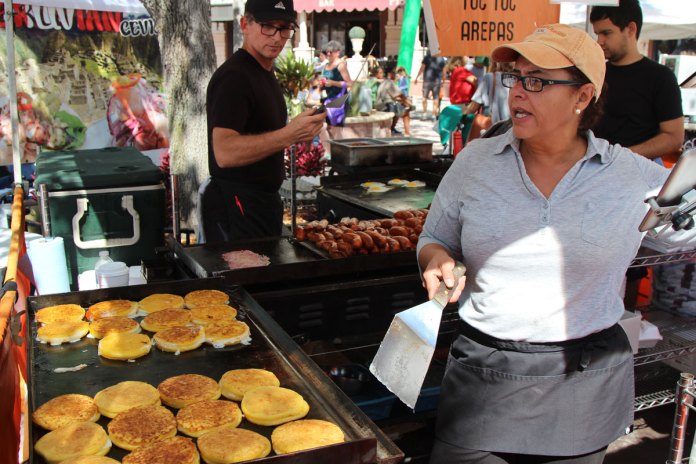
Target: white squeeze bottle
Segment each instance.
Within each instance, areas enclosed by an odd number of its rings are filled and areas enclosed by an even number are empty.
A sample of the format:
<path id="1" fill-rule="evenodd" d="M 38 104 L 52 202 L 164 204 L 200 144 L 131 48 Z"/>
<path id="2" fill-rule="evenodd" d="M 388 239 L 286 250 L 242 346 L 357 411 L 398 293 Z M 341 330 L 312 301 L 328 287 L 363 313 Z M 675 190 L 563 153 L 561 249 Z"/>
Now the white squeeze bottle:
<path id="1" fill-rule="evenodd" d="M 104 264 L 113 262 L 109 255 L 109 251 L 107 250 L 103 250 L 99 252 L 99 258 L 95 264 L 94 271 L 95 269 L 95 278 L 98 285 L 99 283 L 99 279 L 98 268 Z"/>

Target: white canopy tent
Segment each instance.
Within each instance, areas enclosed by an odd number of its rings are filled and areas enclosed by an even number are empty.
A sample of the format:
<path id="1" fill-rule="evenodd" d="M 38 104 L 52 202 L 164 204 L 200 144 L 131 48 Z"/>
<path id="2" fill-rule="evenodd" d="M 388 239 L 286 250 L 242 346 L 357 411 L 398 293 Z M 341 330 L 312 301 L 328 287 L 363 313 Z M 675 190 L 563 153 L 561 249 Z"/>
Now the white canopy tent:
<path id="1" fill-rule="evenodd" d="M 671 40 L 685 38 L 696 37 L 696 8 L 694 8 L 694 0 L 641 0 L 641 5 L 643 12 L 643 25 L 640 38 L 647 40 Z M 576 3 L 561 3 L 560 23 L 575 25 L 585 29 L 587 18 L 588 5 Z"/>
<path id="2" fill-rule="evenodd" d="M 13 11 L 13 4 L 24 5 L 31 7 L 52 8 L 65 8 L 75 10 L 81 9 L 88 10 L 127 13 L 135 15 L 148 15 L 147 11 L 139 0 L 8 0 L 4 0 L 6 25 L 8 88 L 11 107 L 14 180 L 15 184 L 21 183 L 21 159 L 19 143 L 19 122 L 17 107 L 14 49 L 14 27 L 13 22 L 10 18 Z"/>

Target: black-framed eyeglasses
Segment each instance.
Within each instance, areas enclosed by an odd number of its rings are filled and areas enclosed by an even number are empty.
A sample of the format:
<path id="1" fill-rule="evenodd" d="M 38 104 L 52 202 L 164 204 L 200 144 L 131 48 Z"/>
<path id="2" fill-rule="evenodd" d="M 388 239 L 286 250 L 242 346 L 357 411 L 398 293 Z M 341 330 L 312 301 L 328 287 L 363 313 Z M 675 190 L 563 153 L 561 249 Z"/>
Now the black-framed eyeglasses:
<path id="1" fill-rule="evenodd" d="M 272 37 L 278 32 L 280 33 L 280 37 L 284 39 L 288 39 L 293 37 L 295 30 L 293 27 L 277 27 L 273 25 L 268 23 L 264 23 L 256 21 L 260 25 L 261 29 L 261 33 L 267 36 Z"/>
<path id="2" fill-rule="evenodd" d="M 569 80 L 546 79 L 530 76 L 522 76 L 512 73 L 502 73 L 501 76 L 502 85 L 507 88 L 513 88 L 521 80 L 524 90 L 531 92 L 541 92 L 546 85 L 583 85 L 589 82 Z"/>

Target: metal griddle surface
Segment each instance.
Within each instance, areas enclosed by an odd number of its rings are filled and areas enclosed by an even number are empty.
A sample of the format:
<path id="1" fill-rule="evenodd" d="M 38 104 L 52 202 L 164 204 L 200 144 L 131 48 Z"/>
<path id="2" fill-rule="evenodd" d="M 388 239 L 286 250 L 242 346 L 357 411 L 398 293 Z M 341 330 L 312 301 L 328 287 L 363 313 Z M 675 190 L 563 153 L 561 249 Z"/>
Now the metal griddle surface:
<path id="1" fill-rule="evenodd" d="M 340 259 L 331 259 L 326 251 L 318 248 L 308 241 L 299 242 L 287 237 L 241 242 L 227 242 L 187 247 L 183 247 L 176 243 L 170 243 L 175 249 L 177 255 L 198 277 L 224 277 L 227 282 L 242 285 L 261 284 L 294 281 L 305 279 L 314 279 L 318 276 L 330 277 L 347 275 L 351 273 L 380 270 L 392 270 L 398 267 L 412 267 L 416 269 L 416 260 L 414 251 L 377 255 L 353 256 Z M 270 256 L 271 264 L 266 267 L 230 270 L 222 258 L 222 253 L 234 249 L 247 249 Z"/>
<path id="2" fill-rule="evenodd" d="M 346 433 L 346 442 L 328 447 L 260 459 L 252 462 L 296 463 L 336 461 L 350 463 L 366 463 L 375 461 L 391 463 L 402 459 L 403 453 L 353 404 L 244 290 L 238 287 L 224 287 L 222 279 L 200 279 L 194 280 L 34 297 L 29 298 L 30 336 L 28 341 L 30 382 L 30 405 L 31 411 L 55 396 L 70 393 L 80 393 L 92 396 L 104 388 L 125 380 L 140 380 L 155 386 L 168 377 L 189 373 L 203 374 L 217 380 L 229 369 L 255 367 L 274 371 L 283 386 L 299 392 L 311 406 L 308 418 L 329 420 L 339 425 Z M 148 355 L 133 362 L 110 361 L 97 355 L 97 340 L 85 338 L 76 343 L 53 347 L 36 342 L 36 324 L 33 317 L 35 311 L 43 307 L 59 304 L 74 303 L 87 307 L 91 304 L 108 299 L 128 299 L 137 301 L 152 293 L 174 293 L 182 295 L 193 290 L 210 288 L 225 290 L 230 296 L 230 303 L 239 309 L 239 318 L 251 327 L 252 344 L 215 349 L 207 345 L 190 352 L 177 355 L 163 352 L 154 347 Z M 243 419 L 241 427 L 255 431 L 269 438 L 273 427 L 257 426 Z M 33 445 L 45 432 L 38 427 L 33 427 L 31 462 L 44 463 L 43 459 L 33 453 Z M 75 366 L 86 363 L 86 368 L 76 372 L 55 373 L 54 368 Z M 120 460 L 127 452 L 113 445 L 108 456 Z M 98 423 L 106 428 L 109 418 L 102 417 Z"/>
<path id="3" fill-rule="evenodd" d="M 200 277 L 226 276 L 229 280 L 241 285 L 256 283 L 264 283 L 278 280 L 278 277 L 295 274 L 297 270 L 311 266 L 314 262 L 323 257 L 303 247 L 294 246 L 289 237 L 271 238 L 239 241 L 233 242 L 221 242 L 185 247 L 177 247 L 177 255 Z M 224 253 L 237 250 L 249 250 L 267 256 L 270 261 L 269 266 L 231 270 L 222 257 Z"/>
<path id="4" fill-rule="evenodd" d="M 324 194 L 361 207 L 390 218 L 398 210 L 427 208 L 432 201 L 441 177 L 435 174 L 414 170 L 387 172 L 381 172 L 372 176 L 364 174 L 360 176 L 334 176 L 322 179 L 322 185 L 319 190 Z M 389 181 L 395 178 L 409 180 L 420 180 L 426 183 L 426 187 L 413 188 L 395 187 L 385 193 L 370 193 L 359 184 L 367 181 L 380 182 L 388 185 Z"/>

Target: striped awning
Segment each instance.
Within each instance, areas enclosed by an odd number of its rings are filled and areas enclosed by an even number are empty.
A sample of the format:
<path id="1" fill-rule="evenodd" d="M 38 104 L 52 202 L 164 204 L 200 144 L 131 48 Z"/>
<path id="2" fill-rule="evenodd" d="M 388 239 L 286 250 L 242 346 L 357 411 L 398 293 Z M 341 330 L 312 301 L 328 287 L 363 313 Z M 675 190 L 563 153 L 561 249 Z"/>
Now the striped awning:
<path id="1" fill-rule="evenodd" d="M 315 12 L 347 11 L 362 10 L 380 10 L 395 9 L 404 5 L 405 0 L 294 0 L 294 6 L 296 11 Z"/>

